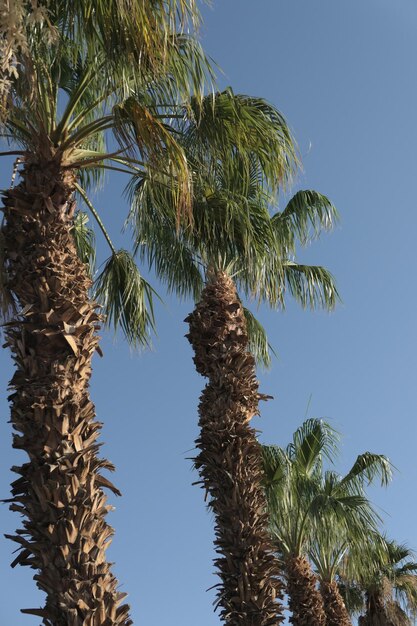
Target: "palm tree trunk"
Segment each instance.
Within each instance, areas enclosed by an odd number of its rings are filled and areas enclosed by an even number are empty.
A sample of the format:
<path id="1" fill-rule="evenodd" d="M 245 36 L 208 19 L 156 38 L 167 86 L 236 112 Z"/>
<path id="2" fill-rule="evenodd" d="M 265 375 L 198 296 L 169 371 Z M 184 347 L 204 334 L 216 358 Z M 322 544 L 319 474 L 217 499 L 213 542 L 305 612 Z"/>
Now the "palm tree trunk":
<path id="1" fill-rule="evenodd" d="M 317 579 L 307 559 L 302 556 L 289 556 L 285 562 L 285 568 L 287 579 L 287 590 L 289 602 L 289 608 L 292 614 L 289 620 L 294 626 L 324 626 L 326 623 L 326 617 L 323 606 L 323 601 L 319 590 L 317 586 Z"/>
<path id="2" fill-rule="evenodd" d="M 194 462 L 202 479 L 201 484 L 210 497 L 209 505 L 215 514 L 215 548 L 220 556 L 215 559 L 220 578 L 217 606 L 221 606 L 221 619 L 229 626 L 270 626 L 282 622 L 282 607 L 275 599 L 281 596 L 278 565 L 273 555 L 273 549 L 269 538 L 265 496 L 261 485 L 263 476 L 260 445 L 257 440 L 255 431 L 249 424 L 252 417 L 258 413 L 258 400 L 265 397 L 259 394 L 254 359 L 247 349 L 248 343 L 244 313 L 233 282 L 223 271 L 209 274 L 208 283 L 194 312 L 186 319 L 190 327 L 189 340 L 195 352 L 194 361 L 198 372 L 209 379 L 200 401 L 199 410 L 201 433 L 195 444 L 200 451 Z"/>
<path id="3" fill-rule="evenodd" d="M 326 626 L 352 626 L 352 623 L 337 585 L 335 581 L 328 582 L 322 581 L 320 585 L 320 589 L 323 600 L 323 603 L 326 616 Z"/>
<path id="4" fill-rule="evenodd" d="M 384 596 L 384 594 L 378 591 L 375 591 L 371 593 L 366 593 L 366 605 L 367 607 L 365 615 L 359 617 L 358 622 L 358 626 L 398 626 L 400 625 L 409 626 L 411 622 L 405 613 L 398 607 L 400 610 L 393 620 L 388 613 L 393 611 L 396 606 L 390 607 L 389 604 L 390 604 Z"/>
<path id="5" fill-rule="evenodd" d="M 95 421 L 95 410 L 89 395 L 92 356 L 98 347 L 97 331 L 100 317 L 88 294 L 91 283 L 85 267 L 78 259 L 71 232 L 74 204 L 72 200 L 75 178 L 53 160 L 42 164 L 27 162 L 19 186 L 4 193 L 4 268 L 7 286 L 19 311 L 7 328 L 6 336 L 16 367 L 10 386 L 11 420 L 14 429 L 13 446 L 28 453 L 29 461 L 12 470 L 20 476 L 12 485 L 11 509 L 24 515 L 23 528 L 10 538 L 19 544 L 21 551 L 11 566 L 22 563 L 38 571 L 34 577 L 38 586 L 47 596 L 44 608 L 22 610 L 42 617 L 45 626 L 129 626 L 128 604 L 120 604 L 125 594 L 117 592 L 117 583 L 104 556 L 114 530 L 104 521 L 110 507 L 102 487 L 108 487 L 118 493 L 111 483 L 99 473 L 103 469 L 114 469 L 110 463 L 97 457 L 100 423 Z"/>

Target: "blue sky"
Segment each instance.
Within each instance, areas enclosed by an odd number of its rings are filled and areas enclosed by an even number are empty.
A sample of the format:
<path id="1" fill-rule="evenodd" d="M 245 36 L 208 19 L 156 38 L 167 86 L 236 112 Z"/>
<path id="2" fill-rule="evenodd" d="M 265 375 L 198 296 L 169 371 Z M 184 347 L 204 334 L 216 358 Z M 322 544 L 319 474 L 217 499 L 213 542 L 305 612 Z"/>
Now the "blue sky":
<path id="1" fill-rule="evenodd" d="M 387 454 L 398 469 L 388 490 L 374 489 L 371 497 L 384 513 L 389 534 L 417 549 L 415 484 L 417 476 L 416 422 L 417 408 L 417 248 L 417 200 L 415 190 L 417 163 L 417 5 L 411 0 L 259 0 L 214 0 L 212 8 L 204 8 L 203 45 L 224 70 L 219 86 L 233 85 L 234 91 L 266 97 L 284 113 L 298 141 L 304 167 L 294 188 L 313 188 L 329 196 L 341 212 L 341 225 L 300 253 L 300 260 L 327 266 L 336 277 L 343 301 L 332 314 L 302 311 L 290 301 L 284 314 L 262 309 L 258 312 L 279 355 L 269 372 L 260 374 L 262 391 L 276 397 L 262 407 L 262 416 L 255 421 L 263 442 L 285 444 L 306 416 L 325 417 L 343 434 L 343 447 L 337 468 L 347 470 L 357 454 L 366 450 Z M 108 519 L 117 532 L 109 554 L 124 591 L 128 592 L 135 623 L 157 626 L 163 621 L 184 626 L 215 626 L 219 621 L 212 609 L 214 591 L 205 592 L 218 581 L 213 575 L 212 520 L 204 505 L 202 492 L 191 484 L 196 478 L 189 461 L 197 431 L 197 401 L 204 382 L 194 371 L 183 320 L 194 305 L 165 297 L 165 304 L 158 307 L 158 332 L 153 351 L 134 355 L 121 338 L 103 337 L 104 359 L 96 357 L 92 392 L 99 420 L 103 421 L 103 453 L 116 464 L 115 484 L 123 491 L 123 498 L 111 499 L 117 510 Z M 10 570 L 12 543 L 0 541 L 0 583 L 5 592 L 0 608 L 0 622 L 8 626 L 38 626 L 37 618 L 20 615 L 19 608 L 39 606 L 42 601 L 26 568 Z M 8 498 L 11 466 L 20 462 L 20 455 L 11 451 L 5 386 L 12 373 L 7 353 L 0 354 L 2 387 L 1 415 L 0 498 Z M 109 179 L 106 189 L 96 201 L 116 239 L 127 211 L 121 178 Z M 12 532 L 18 525 L 18 515 L 8 513 L 5 504 L 0 510 L 0 532 Z M 11 170 L 3 166 L 1 186 L 8 185 Z"/>

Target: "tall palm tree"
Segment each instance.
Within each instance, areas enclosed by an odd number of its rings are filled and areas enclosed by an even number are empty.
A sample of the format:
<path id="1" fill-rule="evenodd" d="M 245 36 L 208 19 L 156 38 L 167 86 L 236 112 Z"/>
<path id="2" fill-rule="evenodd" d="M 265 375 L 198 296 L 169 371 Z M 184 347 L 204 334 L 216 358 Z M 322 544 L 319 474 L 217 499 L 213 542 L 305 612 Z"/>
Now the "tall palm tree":
<path id="1" fill-rule="evenodd" d="M 356 528 L 374 526 L 378 519 L 365 497 L 364 486 L 378 477 L 384 485 L 391 476 L 390 464 L 384 456 L 368 453 L 358 456 L 350 471 L 343 477 L 332 471 L 323 472 L 323 460 L 333 461 L 337 448 L 338 437 L 336 432 L 323 420 L 309 419 L 295 433 L 292 441 L 285 449 L 275 446 L 264 446 L 263 453 L 266 478 L 265 483 L 269 509 L 271 531 L 287 582 L 287 592 L 292 616 L 290 620 L 295 625 L 312 625 L 336 624 L 338 619 L 346 620 L 346 616 L 338 604 L 338 618 L 333 615 L 333 608 L 338 599 L 331 595 L 332 586 L 326 571 L 323 589 L 326 593 L 322 596 L 318 587 L 318 581 L 309 559 L 309 548 L 317 558 L 317 541 L 326 535 L 326 528 L 336 523 L 346 528 L 352 525 Z M 337 548 L 330 554 L 331 558 L 338 560 Z"/>
<path id="2" fill-rule="evenodd" d="M 377 533 L 373 533 L 368 538 L 368 542 L 362 544 L 359 549 L 350 549 L 340 567 L 341 591 L 345 598 L 348 609 L 354 614 L 359 615 L 358 622 L 359 626 L 411 626 L 414 622 L 417 606 L 417 564 L 414 553 L 407 546 L 385 538 Z"/>
<path id="3" fill-rule="evenodd" d="M 179 106 L 193 88 L 198 101 L 204 79 L 211 75 L 197 42 L 185 33 L 185 25 L 197 17 L 194 0 L 157 0 L 151 3 L 142 0 L 106 2 L 91 0 L 32 2 L 7 3 L 12 14 L 2 13 L 1 47 L 6 53 L 1 68 L 2 123 L 1 134 L 11 145 L 7 153 L 20 157 L 20 184 L 3 192 L 1 299 L 4 314 L 9 316 L 5 334 L 16 368 L 10 386 L 11 420 L 14 430 L 13 446 L 26 452 L 29 460 L 13 470 L 19 476 L 12 486 L 11 508 L 24 516 L 23 527 L 12 538 L 21 549 L 13 564 L 27 565 L 36 571 L 37 586 L 46 593 L 45 607 L 25 610 L 42 618 L 45 626 L 130 625 L 129 610 L 104 554 L 113 532 L 105 517 L 109 509 L 103 487 L 120 493 L 100 472 L 114 468 L 109 461 L 97 457 L 99 427 L 89 393 L 92 356 L 98 348 L 97 330 L 103 318 L 89 292 L 92 284 L 86 258 L 92 250 L 83 215 L 76 217 L 75 195 L 84 201 L 111 246 L 111 256 L 98 280 L 98 293 L 109 321 L 121 325 L 132 343 L 146 343 L 152 320 L 151 302 L 152 292 L 127 250 L 116 250 L 86 191 L 106 171 L 119 170 L 151 176 L 160 172 L 175 179 L 177 213 L 189 211 L 190 174 L 184 154 L 168 122 L 177 118 Z M 113 130 L 115 139 L 106 148 L 106 136 Z"/>
<path id="4" fill-rule="evenodd" d="M 261 100 L 235 95 L 229 90 L 204 103 L 211 112 L 210 124 L 192 125 L 183 135 L 187 159 L 193 171 L 192 228 L 177 216 L 170 188 L 161 181 L 141 181 L 134 190 L 135 214 L 134 224 L 139 254 L 150 261 L 169 289 L 183 295 L 192 295 L 199 303 L 187 320 L 190 326 L 189 339 L 193 346 L 197 371 L 210 379 L 199 406 L 201 433 L 197 441 L 198 455 L 195 462 L 216 518 L 216 564 L 221 579 L 218 596 L 222 619 L 229 625 L 264 626 L 279 621 L 281 609 L 274 599 L 281 592 L 267 529 L 266 505 L 262 488 L 262 469 L 260 448 L 250 421 L 258 411 L 259 400 L 266 397 L 258 393 L 254 358 L 248 347 L 264 360 L 267 356 L 266 342 L 254 317 L 244 308 L 236 287 L 242 295 L 252 295 L 275 306 L 284 304 L 286 289 L 304 305 L 332 307 L 338 297 L 333 279 L 324 268 L 299 265 L 294 259 L 296 237 L 304 243 L 322 229 L 331 228 L 337 215 L 329 200 L 317 192 L 299 191 L 283 211 L 270 216 L 271 187 L 277 186 L 271 175 L 271 166 L 283 164 L 275 179 L 283 183 L 291 173 L 295 153 L 285 121 L 271 106 Z M 226 140 L 241 119 L 248 125 L 231 151 L 225 150 Z M 265 145 L 277 147 L 268 154 Z"/>

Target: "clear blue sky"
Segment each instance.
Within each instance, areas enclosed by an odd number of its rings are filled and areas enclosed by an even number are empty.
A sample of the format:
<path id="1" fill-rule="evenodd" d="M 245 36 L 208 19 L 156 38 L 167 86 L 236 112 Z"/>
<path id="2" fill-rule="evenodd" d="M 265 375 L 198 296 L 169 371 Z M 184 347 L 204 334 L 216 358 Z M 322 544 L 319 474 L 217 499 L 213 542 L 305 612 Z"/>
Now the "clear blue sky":
<path id="1" fill-rule="evenodd" d="M 306 415 L 311 416 L 326 416 L 345 436 L 339 468 L 345 471 L 358 453 L 368 450 L 387 454 L 398 469 L 391 488 L 373 491 L 372 497 L 385 513 L 388 534 L 417 548 L 415 487 L 417 475 L 416 419 L 417 413 L 417 247 L 417 200 L 415 189 L 417 166 L 417 4 L 412 0 L 237 0 L 214 0 L 212 9 L 204 8 L 203 44 L 224 70 L 221 86 L 231 84 L 235 91 L 266 97 L 282 110 L 296 135 L 305 167 L 296 187 L 316 189 L 330 196 L 343 216 L 339 228 L 302 252 L 300 259 L 325 265 L 336 275 L 343 302 L 333 314 L 303 312 L 290 303 L 285 313 L 259 311 L 279 355 L 270 372 L 261 375 L 262 391 L 274 396 L 255 423 L 264 442 L 286 444 Z M 106 334 L 103 340 L 105 359 L 96 358 L 92 391 L 99 419 L 104 422 L 104 454 L 118 466 L 114 481 L 123 493 L 108 521 L 117 529 L 109 554 L 124 591 L 128 592 L 135 624 L 155 626 L 165 623 L 184 626 L 213 626 L 219 622 L 211 607 L 215 591 L 204 591 L 218 582 L 212 573 L 212 521 L 204 506 L 202 491 L 190 485 L 196 478 L 189 461 L 197 431 L 197 401 L 204 381 L 194 373 L 191 349 L 183 336 L 187 329 L 182 321 L 193 305 L 165 298 L 165 306 L 158 307 L 158 332 L 153 351 L 133 356 L 123 341 Z M 5 591 L 0 608 L 0 623 L 6 626 L 38 626 L 37 618 L 21 615 L 18 608 L 40 606 L 43 598 L 36 592 L 29 568 L 10 569 L 12 542 L 0 541 L 0 587 Z M 0 354 L 2 389 L 1 415 L 0 498 L 9 497 L 10 466 L 20 462 L 18 453 L 11 452 L 6 387 L 11 371 L 8 354 Z M 122 182 L 119 178 L 108 185 L 97 201 L 116 239 L 128 207 L 121 196 Z M 0 511 L 0 532 L 13 532 L 20 520 L 3 505 Z M 11 171 L 3 167 L 0 185 L 8 185 Z"/>

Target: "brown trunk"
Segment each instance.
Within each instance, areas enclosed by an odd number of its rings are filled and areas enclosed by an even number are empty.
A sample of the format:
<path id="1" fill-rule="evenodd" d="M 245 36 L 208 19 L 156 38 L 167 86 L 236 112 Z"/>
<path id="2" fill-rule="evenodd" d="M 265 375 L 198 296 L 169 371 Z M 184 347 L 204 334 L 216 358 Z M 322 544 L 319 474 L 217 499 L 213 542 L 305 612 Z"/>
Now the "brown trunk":
<path id="1" fill-rule="evenodd" d="M 322 581 L 320 587 L 321 594 L 323 599 L 323 603 L 326 616 L 326 626 L 352 626 L 352 623 L 337 585 L 335 581 L 328 582 Z"/>
<path id="2" fill-rule="evenodd" d="M 212 274 L 195 310 L 186 320 L 190 326 L 189 340 L 195 351 L 194 361 L 198 372 L 210 380 L 201 397 L 199 408 L 201 433 L 196 442 L 199 453 L 194 462 L 202 479 L 202 485 L 211 498 L 209 504 L 215 515 L 216 552 L 220 555 L 215 561 L 221 581 L 218 593 L 218 604 L 221 608 L 221 618 L 229 626 L 270 626 L 282 622 L 282 607 L 275 599 L 282 596 L 278 567 L 269 537 L 265 497 L 261 486 L 262 476 L 261 451 L 254 429 L 248 424 L 258 410 L 259 395 L 253 356 L 247 351 L 248 340 L 243 309 L 238 299 L 233 281 L 223 272 Z"/>
<path id="3" fill-rule="evenodd" d="M 359 617 L 358 626 L 410 626 L 411 621 L 398 604 L 389 600 L 379 591 L 375 591 L 366 594 L 366 601 L 367 609 L 365 615 Z"/>
<path id="4" fill-rule="evenodd" d="M 100 423 L 95 421 L 95 410 L 88 394 L 92 356 L 98 345 L 97 331 L 99 320 L 95 303 L 90 301 L 88 293 L 91 282 L 84 266 L 78 259 L 70 230 L 72 225 L 74 176 L 63 171 L 57 163 L 51 161 L 43 164 L 27 163 L 19 186 L 5 193 L 3 234 L 5 243 L 4 259 L 7 283 L 19 312 L 8 327 L 6 336 L 16 367 L 10 386 L 11 420 L 14 429 L 13 446 L 28 453 L 29 461 L 12 470 L 21 476 L 12 484 L 11 509 L 24 515 L 23 529 L 11 538 L 22 547 L 13 564 L 27 565 L 38 572 L 34 577 L 39 588 L 47 594 L 45 608 L 22 611 L 40 616 L 45 626 L 127 626 L 132 623 L 128 616 L 129 606 L 120 604 L 125 594 L 117 592 L 117 583 L 104 556 L 114 530 L 104 521 L 109 508 L 102 487 L 108 487 L 118 493 L 111 483 L 99 473 L 103 469 L 113 469 L 112 464 L 97 457 Z"/>
<path id="5" fill-rule="evenodd" d="M 292 614 L 289 620 L 294 626 L 324 626 L 326 623 L 326 618 L 323 606 L 323 600 L 317 586 L 317 579 L 313 572 L 309 562 L 303 556 L 291 556 L 286 559 L 285 564 L 287 579 L 287 590 L 289 602 L 289 608 Z"/>

